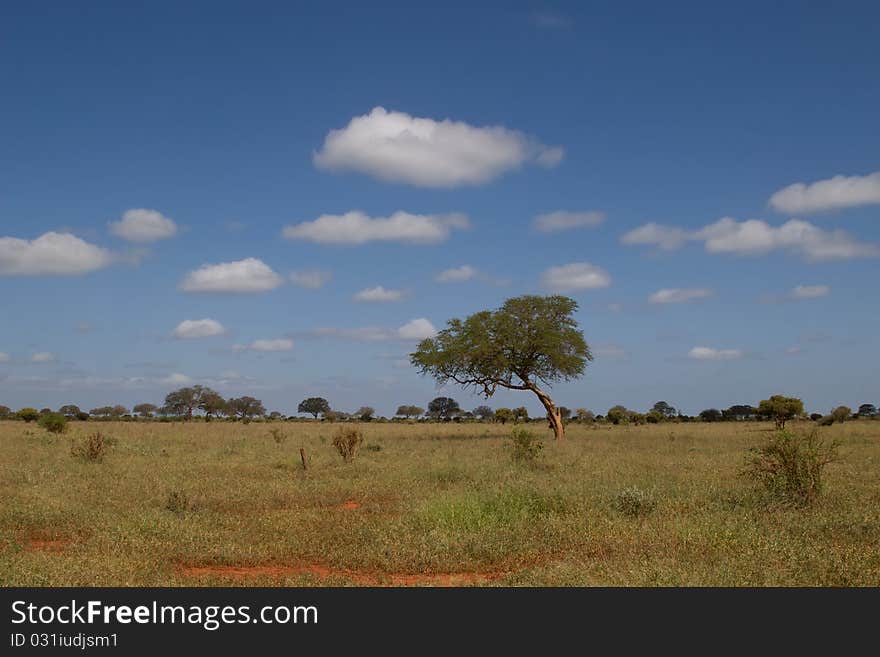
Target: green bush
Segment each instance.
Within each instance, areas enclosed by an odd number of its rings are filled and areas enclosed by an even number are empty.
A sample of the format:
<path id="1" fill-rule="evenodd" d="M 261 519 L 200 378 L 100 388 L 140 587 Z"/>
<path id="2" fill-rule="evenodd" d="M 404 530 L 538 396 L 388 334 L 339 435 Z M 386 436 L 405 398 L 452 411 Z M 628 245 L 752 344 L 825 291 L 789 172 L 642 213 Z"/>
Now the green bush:
<path id="1" fill-rule="evenodd" d="M 38 420 L 40 416 L 40 412 L 33 408 L 24 408 L 18 411 L 17 414 L 18 419 L 23 421 L 27 423 L 33 422 Z"/>
<path id="2" fill-rule="evenodd" d="M 48 413 L 41 416 L 38 422 L 39 425 L 50 433 L 61 434 L 67 429 L 67 420 L 64 416 L 57 413 Z"/>
<path id="3" fill-rule="evenodd" d="M 632 486 L 623 490 L 616 495 L 614 499 L 614 506 L 616 510 L 628 516 L 633 517 L 644 516 L 650 514 L 656 507 L 656 501 L 651 494 L 636 487 Z"/>
<path id="4" fill-rule="evenodd" d="M 509 439 L 511 443 L 511 454 L 512 458 L 515 462 L 528 463 L 535 463 L 540 456 L 543 445 L 540 438 L 531 432 L 525 429 L 514 429 L 509 435 Z"/>
<path id="5" fill-rule="evenodd" d="M 365 441 L 362 433 L 357 427 L 342 427 L 336 432 L 332 443 L 342 457 L 345 462 L 349 462 L 354 459 L 358 451 Z"/>
<path id="6" fill-rule="evenodd" d="M 787 505 L 800 507 L 812 505 L 823 492 L 823 473 L 827 465 L 838 460 L 837 443 L 823 441 L 815 430 L 805 435 L 797 435 L 784 429 L 775 433 L 764 446 L 751 448 L 743 474 L 747 477 L 760 483 L 772 499 Z"/>

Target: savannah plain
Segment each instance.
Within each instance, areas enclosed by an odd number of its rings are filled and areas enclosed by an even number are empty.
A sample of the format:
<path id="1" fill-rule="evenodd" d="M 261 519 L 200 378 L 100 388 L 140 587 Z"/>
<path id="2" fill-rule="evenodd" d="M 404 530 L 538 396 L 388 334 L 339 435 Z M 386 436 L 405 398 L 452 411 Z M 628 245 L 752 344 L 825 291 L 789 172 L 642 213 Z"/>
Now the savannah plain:
<path id="1" fill-rule="evenodd" d="M 823 495 L 804 509 L 775 504 L 742 473 L 749 448 L 763 443 L 774 430 L 771 422 L 669 423 L 639 426 L 569 423 L 564 442 L 554 442 L 544 423 L 527 426 L 547 440 L 533 464 L 511 459 L 510 423 L 361 423 L 365 443 L 352 461 L 344 462 L 331 443 L 340 426 L 327 422 L 73 422 L 64 434 L 54 435 L 33 424 L 0 421 L 0 586 L 171 586 L 194 585 L 345 586 L 555 586 L 708 586 L 877 586 L 880 580 L 880 421 L 859 420 L 817 428 L 810 422 L 789 423 L 794 433 L 818 430 L 822 439 L 839 441 L 839 460 L 826 467 Z M 109 440 L 102 459 L 91 461 L 71 455 L 71 444 L 99 431 Z M 300 447 L 307 451 L 309 469 L 301 467 Z"/>

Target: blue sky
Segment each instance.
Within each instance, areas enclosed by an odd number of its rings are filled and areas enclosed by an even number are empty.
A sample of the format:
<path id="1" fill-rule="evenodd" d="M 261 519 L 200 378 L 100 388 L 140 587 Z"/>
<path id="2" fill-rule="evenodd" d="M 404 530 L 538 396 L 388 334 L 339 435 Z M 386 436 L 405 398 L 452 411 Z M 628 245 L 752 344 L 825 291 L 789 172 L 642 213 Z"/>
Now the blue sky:
<path id="1" fill-rule="evenodd" d="M 0 403 L 14 407 L 158 402 L 181 383 L 204 383 L 227 395 L 254 394 L 270 408 L 292 413 L 303 396 L 322 395 L 341 411 L 369 404 L 388 415 L 401 403 L 424 405 L 440 391 L 405 363 L 418 338 L 453 317 L 492 307 L 517 294 L 563 292 L 580 302 L 579 320 L 596 356 L 583 379 L 554 388 L 558 403 L 603 412 L 616 403 L 644 411 L 661 398 L 689 413 L 784 393 L 802 397 L 809 411 L 879 401 L 877 275 L 880 270 L 880 10 L 875 3 L 386 3 L 34 3 L 5 4 L 0 13 Z M 541 407 L 530 395 L 499 393 L 489 404 Z M 446 389 L 468 409 L 482 400 L 456 389 Z"/>

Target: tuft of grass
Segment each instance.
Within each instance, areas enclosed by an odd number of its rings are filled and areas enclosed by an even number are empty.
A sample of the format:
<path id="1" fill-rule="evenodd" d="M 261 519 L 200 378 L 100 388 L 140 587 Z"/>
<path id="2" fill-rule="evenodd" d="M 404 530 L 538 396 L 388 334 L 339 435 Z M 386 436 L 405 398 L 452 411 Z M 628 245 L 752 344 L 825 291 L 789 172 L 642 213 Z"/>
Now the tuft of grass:
<path id="1" fill-rule="evenodd" d="M 616 510 L 625 515 L 631 517 L 637 517 L 649 515 L 655 510 L 657 503 L 653 495 L 635 486 L 632 486 L 624 489 L 615 495 L 613 505 Z"/>
<path id="2" fill-rule="evenodd" d="M 535 464 L 540 456 L 544 446 L 540 438 L 531 432 L 525 429 L 517 428 L 510 433 L 508 438 L 511 446 L 511 457 L 516 463 Z"/>
<path id="3" fill-rule="evenodd" d="M 344 462 L 349 462 L 354 459 L 364 442 L 363 432 L 359 428 L 353 427 L 343 427 L 338 430 L 333 439 L 333 445 L 342 457 Z"/>
<path id="4" fill-rule="evenodd" d="M 192 507 L 188 496 L 184 491 L 174 490 L 168 493 L 165 505 L 166 510 L 179 514 L 191 510 Z"/>
<path id="5" fill-rule="evenodd" d="M 71 444 L 70 451 L 72 456 L 90 462 L 101 462 L 109 449 L 111 443 L 105 435 L 99 432 L 95 432 L 84 437 L 71 439 Z"/>
<path id="6" fill-rule="evenodd" d="M 271 437 L 277 445 L 281 445 L 285 442 L 287 438 L 287 434 L 278 427 L 273 427 L 268 431 Z"/>

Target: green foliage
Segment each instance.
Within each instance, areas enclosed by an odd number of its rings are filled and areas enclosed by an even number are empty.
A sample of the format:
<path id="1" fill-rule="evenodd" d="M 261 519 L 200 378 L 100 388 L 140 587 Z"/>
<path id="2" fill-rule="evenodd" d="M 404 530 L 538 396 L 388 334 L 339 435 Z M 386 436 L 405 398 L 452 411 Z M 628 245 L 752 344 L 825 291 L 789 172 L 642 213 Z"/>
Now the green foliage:
<path id="1" fill-rule="evenodd" d="M 331 411 L 329 403 L 326 399 L 318 397 L 312 397 L 304 400 L 299 403 L 297 412 L 311 414 L 316 420 L 319 414 L 326 414 Z"/>
<path id="2" fill-rule="evenodd" d="M 852 418 L 852 411 L 849 407 L 845 406 L 838 406 L 830 414 L 834 422 L 842 423 Z"/>
<path id="3" fill-rule="evenodd" d="M 266 410 L 262 402 L 259 400 L 249 396 L 229 399 L 226 403 L 229 413 L 247 422 L 252 418 L 265 416 Z"/>
<path id="4" fill-rule="evenodd" d="M 9 418 L 12 414 L 12 410 L 8 407 L 4 405 L 0 405 L 0 420 Z"/>
<path id="5" fill-rule="evenodd" d="M 656 507 L 656 500 L 651 494 L 634 486 L 631 486 L 617 493 L 613 501 L 613 505 L 616 510 L 625 515 L 632 517 L 644 516 L 653 512 Z"/>
<path id="6" fill-rule="evenodd" d="M 400 405 L 395 414 L 401 416 L 408 418 L 417 417 L 421 416 L 424 412 L 424 408 L 418 406 L 412 405 Z"/>
<path id="7" fill-rule="evenodd" d="M 710 409 L 706 409 L 700 412 L 699 417 L 704 422 L 717 422 L 723 420 L 723 415 L 721 411 L 717 409 L 712 408 Z"/>
<path id="8" fill-rule="evenodd" d="M 813 504 L 823 491 L 823 473 L 827 465 L 838 460 L 838 444 L 834 442 L 824 442 L 815 430 L 805 435 L 797 435 L 788 431 L 782 430 L 776 432 L 764 446 L 751 448 L 743 474 L 747 477 L 760 483 L 773 500 L 789 505 L 801 507 Z"/>
<path id="9" fill-rule="evenodd" d="M 544 446 L 540 438 L 531 432 L 525 429 L 514 429 L 510 434 L 508 438 L 511 445 L 511 456 L 514 461 L 519 463 L 534 464 L 540 456 Z"/>
<path id="10" fill-rule="evenodd" d="M 615 425 L 628 422 L 631 413 L 627 408 L 622 405 L 616 405 L 609 409 L 606 415 L 608 421 Z"/>
<path id="11" fill-rule="evenodd" d="M 461 411 L 460 407 L 457 401 L 448 397 L 437 397 L 430 402 L 428 406 L 428 414 L 433 418 L 445 421 L 449 420 Z"/>
<path id="12" fill-rule="evenodd" d="M 80 459 L 92 462 L 101 462 L 110 446 L 111 441 L 100 432 L 97 432 L 81 438 L 75 438 L 71 439 L 71 455 Z"/>
<path id="13" fill-rule="evenodd" d="M 40 426 L 50 433 L 59 434 L 63 433 L 67 427 L 67 418 L 59 413 L 49 413 L 41 415 L 41 416 L 38 422 Z"/>
<path id="14" fill-rule="evenodd" d="M 355 414 L 362 421 L 368 422 L 372 420 L 375 414 L 375 408 L 367 406 L 361 406 Z"/>
<path id="15" fill-rule="evenodd" d="M 595 422 L 596 418 L 593 412 L 585 408 L 578 408 L 575 412 L 575 417 L 577 421 L 584 423 L 591 423 Z"/>
<path id="16" fill-rule="evenodd" d="M 332 443 L 342 457 L 344 462 L 349 462 L 353 460 L 364 442 L 364 437 L 362 432 L 357 427 L 342 427 L 336 433 L 333 439 Z"/>
<path id="17" fill-rule="evenodd" d="M 27 423 L 33 422 L 38 420 L 40 416 L 40 412 L 34 408 L 26 407 L 18 411 L 17 418 Z"/>
<path id="18" fill-rule="evenodd" d="M 875 405 L 870 403 L 860 404 L 857 414 L 861 417 L 869 418 L 878 416 L 878 411 Z"/>
<path id="19" fill-rule="evenodd" d="M 514 414 L 512 409 L 506 408 L 497 408 L 494 413 L 494 420 L 502 424 L 505 424 L 514 420 Z"/>
<path id="20" fill-rule="evenodd" d="M 759 403 L 758 412 L 760 416 L 766 417 L 774 420 L 777 429 L 784 429 L 785 425 L 787 421 L 796 417 L 804 413 L 803 403 L 799 398 L 786 397 L 782 395 L 773 395 L 769 399 L 763 400 Z"/>

